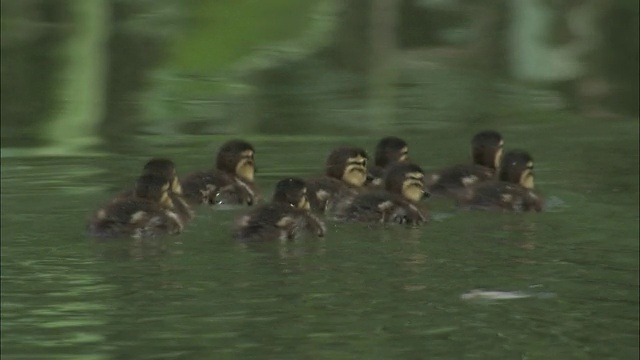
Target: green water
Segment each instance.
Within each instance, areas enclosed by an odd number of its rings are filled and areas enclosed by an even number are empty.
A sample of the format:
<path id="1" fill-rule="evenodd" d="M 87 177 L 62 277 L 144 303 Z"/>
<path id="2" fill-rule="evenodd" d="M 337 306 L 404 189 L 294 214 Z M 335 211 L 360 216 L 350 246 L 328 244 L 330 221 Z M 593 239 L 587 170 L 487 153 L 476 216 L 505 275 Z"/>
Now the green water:
<path id="1" fill-rule="evenodd" d="M 97 243 L 83 234 L 88 214 L 118 190 L 132 181 L 149 155 L 172 156 L 181 174 L 210 165 L 213 151 L 225 138 L 187 137 L 172 146 L 162 146 L 163 138 L 140 139 L 154 144 L 135 156 L 44 158 L 6 158 L 2 160 L 2 353 L 8 359 L 222 359 L 230 358 L 311 359 L 629 359 L 638 357 L 638 121 L 630 120 L 545 119 L 541 114 L 537 123 L 512 121 L 484 123 L 503 132 L 507 148 L 526 147 L 535 157 L 538 190 L 548 199 L 548 211 L 538 214 L 459 213 L 447 200 L 432 201 L 430 207 L 435 221 L 419 229 L 391 228 L 387 229 L 329 223 L 326 240 L 305 239 L 289 245 L 271 244 L 247 249 L 231 241 L 231 222 L 245 209 L 221 211 L 203 210 L 181 236 L 146 242 Z M 284 138 L 248 137 L 257 146 L 258 181 L 267 195 L 280 176 L 317 174 L 329 148 L 345 141 L 372 149 L 378 136 L 326 139 L 297 137 Z M 468 139 L 479 127 L 454 125 L 439 129 L 401 134 L 410 144 L 411 157 L 428 170 L 466 159 Z M 534 296 L 522 299 L 487 301 L 464 301 L 460 296 L 474 289 L 523 292 Z"/>

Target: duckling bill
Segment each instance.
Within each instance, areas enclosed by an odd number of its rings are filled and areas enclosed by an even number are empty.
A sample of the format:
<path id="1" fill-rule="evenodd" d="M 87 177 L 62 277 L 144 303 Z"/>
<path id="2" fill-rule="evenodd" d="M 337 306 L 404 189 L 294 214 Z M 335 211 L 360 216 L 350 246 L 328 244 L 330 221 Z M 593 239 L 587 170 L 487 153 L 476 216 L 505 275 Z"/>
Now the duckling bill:
<path id="1" fill-rule="evenodd" d="M 386 170 L 384 178 L 384 188 L 361 193 L 340 203 L 337 207 L 336 218 L 343 221 L 394 223 L 419 225 L 428 221 L 428 214 L 420 208 L 419 202 L 430 195 L 424 189 L 424 172 L 419 166 L 411 163 L 398 162 L 392 165 Z"/>
<path id="2" fill-rule="evenodd" d="M 328 156 L 325 163 L 325 175 L 307 180 L 309 202 L 312 210 L 316 212 L 324 213 L 327 209 L 332 207 L 340 199 L 357 193 L 367 181 L 367 169 L 368 155 L 364 149 L 356 147 L 340 147 L 333 150 Z"/>
<path id="3" fill-rule="evenodd" d="M 133 196 L 116 199 L 95 213 L 89 225 L 90 235 L 101 238 L 128 237 L 138 238 L 181 233 L 183 225 L 178 214 L 173 211 L 174 205 L 169 195 L 170 183 L 164 177 L 152 174 L 147 174 L 138 178 L 136 182 Z"/>
<path id="4" fill-rule="evenodd" d="M 221 146 L 217 154 L 215 168 L 210 170 L 196 172 L 186 177 L 182 183 L 184 195 L 190 204 L 203 204 L 214 205 L 218 204 L 241 205 L 252 205 L 257 202 L 259 198 L 258 189 L 254 182 L 254 177 L 256 169 L 255 162 L 255 150 L 251 144 L 242 140 L 231 140 Z"/>
<path id="5" fill-rule="evenodd" d="M 519 150 L 514 150 L 507 153 L 504 157 L 499 173 L 499 180 L 479 184 L 469 188 L 459 196 L 457 200 L 458 206 L 469 209 L 515 211 L 542 211 L 543 205 L 542 198 L 534 192 L 534 184 L 533 159 L 530 154 L 525 151 Z"/>
<path id="6" fill-rule="evenodd" d="M 473 136 L 471 143 L 472 164 L 458 164 L 432 173 L 427 176 L 426 185 L 431 193 L 437 195 L 453 195 L 465 188 L 475 184 L 494 179 L 502 157 L 504 142 L 501 134 L 492 130 L 489 130 L 480 132 Z"/>
<path id="7" fill-rule="evenodd" d="M 307 197 L 307 186 L 303 180 L 296 178 L 287 178 L 278 182 L 271 202 L 263 205 L 238 219 L 233 236 L 238 240 L 245 241 L 293 240 L 303 232 L 309 232 L 318 237 L 323 237 L 326 231 L 323 222 L 310 212 L 310 206 Z"/>

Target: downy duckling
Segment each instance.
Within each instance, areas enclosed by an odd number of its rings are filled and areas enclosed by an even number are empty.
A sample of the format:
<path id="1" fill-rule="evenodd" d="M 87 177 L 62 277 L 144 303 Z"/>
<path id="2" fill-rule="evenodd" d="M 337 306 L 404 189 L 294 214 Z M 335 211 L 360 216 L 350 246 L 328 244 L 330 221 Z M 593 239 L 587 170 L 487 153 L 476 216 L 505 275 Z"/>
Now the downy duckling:
<path id="1" fill-rule="evenodd" d="M 395 162 L 404 161 L 408 161 L 408 145 L 403 139 L 394 136 L 390 136 L 381 139 L 378 143 L 376 147 L 374 160 L 375 162 L 374 166 L 368 170 L 367 185 L 374 186 L 383 186 L 384 171 L 386 167 Z"/>
<path id="2" fill-rule="evenodd" d="M 345 221 L 374 222 L 386 223 L 393 222 L 404 224 L 418 225 L 428 221 L 428 215 L 418 205 L 421 200 L 429 196 L 424 187 L 424 171 L 417 165 L 406 162 L 397 162 L 386 168 L 384 180 L 384 189 L 374 190 L 356 195 L 343 201 L 338 204 L 335 217 L 339 220 Z"/>
<path id="3" fill-rule="evenodd" d="M 494 179 L 502 157 L 504 141 L 500 133 L 490 130 L 480 132 L 473 136 L 471 143 L 472 164 L 460 164 L 429 174 L 426 179 L 426 185 L 430 192 L 435 195 L 453 195 L 465 188 L 484 181 L 488 181 Z"/>
<path id="4" fill-rule="evenodd" d="M 333 150 L 328 156 L 325 163 L 325 175 L 320 177 L 307 180 L 308 196 L 311 208 L 314 211 L 323 213 L 340 199 L 354 194 L 365 185 L 367 176 L 367 172 L 366 168 L 368 159 L 368 155 L 364 149 L 356 147 L 340 147 Z"/>
<path id="5" fill-rule="evenodd" d="M 174 210 L 180 217 L 182 223 L 184 224 L 193 218 L 194 212 L 183 197 L 181 184 L 177 175 L 175 163 L 171 160 L 163 158 L 153 158 L 145 164 L 142 171 L 142 175 L 156 175 L 168 180 L 170 183 L 168 194 L 171 199 L 174 206 Z M 135 189 L 131 189 L 122 192 L 115 197 L 114 201 L 125 198 L 133 197 L 135 194 Z"/>
<path id="6" fill-rule="evenodd" d="M 217 154 L 215 169 L 196 172 L 186 177 L 182 182 L 182 186 L 185 198 L 192 204 L 207 204 L 252 205 L 258 201 L 259 197 L 257 188 L 254 182 L 254 177 L 256 169 L 255 162 L 255 150 L 251 144 L 242 140 L 231 140 L 221 146 Z"/>
<path id="7" fill-rule="evenodd" d="M 238 219 L 234 233 L 234 238 L 243 241 L 294 240 L 304 229 L 319 237 L 323 237 L 326 231 L 323 222 L 311 213 L 307 193 L 307 186 L 303 180 L 296 178 L 288 178 L 280 181 L 276 184 L 275 191 L 271 202 L 263 205 Z"/>
<path id="8" fill-rule="evenodd" d="M 518 150 L 514 150 L 507 153 L 504 157 L 499 173 L 499 181 L 494 181 L 481 183 L 467 189 L 461 194 L 457 200 L 458 205 L 464 208 L 486 210 L 523 211 L 541 211 L 543 206 L 542 198 L 534 192 L 533 158 L 526 151 Z"/>
<path id="9" fill-rule="evenodd" d="M 175 234 L 182 231 L 183 225 L 178 215 L 173 211 L 174 205 L 169 194 L 170 183 L 166 178 L 153 174 L 145 174 L 138 178 L 136 182 L 133 196 L 123 197 L 112 201 L 95 213 L 89 225 L 89 231 L 91 235 L 99 238 L 130 237 L 138 238 L 149 237 L 166 234 Z"/>

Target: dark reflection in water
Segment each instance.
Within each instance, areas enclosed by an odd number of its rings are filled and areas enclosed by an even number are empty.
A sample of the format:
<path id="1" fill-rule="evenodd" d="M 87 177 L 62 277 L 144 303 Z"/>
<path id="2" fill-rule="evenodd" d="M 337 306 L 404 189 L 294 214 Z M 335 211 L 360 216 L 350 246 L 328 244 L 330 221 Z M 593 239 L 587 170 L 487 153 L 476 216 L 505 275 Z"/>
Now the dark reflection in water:
<path id="1" fill-rule="evenodd" d="M 41 140 L 36 130 L 46 122 L 55 113 L 56 89 L 56 77 L 62 65 L 56 53 L 69 30 L 62 25 L 69 17 L 68 9 L 54 1 L 43 1 L 39 6 L 29 7 L 32 11 L 24 22 L 30 21 L 38 25 L 31 28 L 26 24 L 12 32 L 3 26 L 1 59 L 2 65 L 0 92 L 3 146 L 26 146 L 41 145 Z M 9 2 L 3 2 L 2 7 L 3 22 L 20 10 L 21 6 L 11 7 Z"/>
<path id="2" fill-rule="evenodd" d="M 119 1 L 111 1 L 111 16 L 113 29 L 108 40 L 108 76 L 106 98 L 107 106 L 100 128 L 100 133 L 109 145 L 109 149 L 124 154 L 140 150 L 140 145 L 132 144 L 127 135 L 139 131 L 141 112 L 139 97 L 148 85 L 150 75 L 153 70 L 163 60 L 163 56 L 166 51 L 166 41 L 160 37 L 128 30 L 126 25 L 136 18 L 145 16 L 144 12 L 149 10 L 134 3 Z"/>

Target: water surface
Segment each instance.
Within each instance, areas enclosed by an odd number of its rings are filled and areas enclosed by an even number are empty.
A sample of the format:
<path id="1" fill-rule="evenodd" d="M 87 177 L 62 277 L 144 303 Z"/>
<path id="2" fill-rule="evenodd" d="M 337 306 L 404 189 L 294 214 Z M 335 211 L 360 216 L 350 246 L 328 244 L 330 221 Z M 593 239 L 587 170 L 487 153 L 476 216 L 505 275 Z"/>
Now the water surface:
<path id="1" fill-rule="evenodd" d="M 484 123 L 503 132 L 507 148 L 523 147 L 534 155 L 539 191 L 548 199 L 548 211 L 538 214 L 505 214 L 457 211 L 447 200 L 429 202 L 435 221 L 419 229 L 387 228 L 329 223 L 326 240 L 306 239 L 286 245 L 274 243 L 245 249 L 230 238 L 233 219 L 246 210 L 212 211 L 204 208 L 181 236 L 146 241 L 95 242 L 83 233 L 89 213 L 118 190 L 131 183 L 148 156 L 172 156 L 181 174 L 211 165 L 214 150 L 225 137 L 186 137 L 173 146 L 162 146 L 162 138 L 156 138 L 135 155 L 109 155 L 100 157 L 28 158 L 4 158 L 2 164 L 2 353 L 9 359 L 204 359 L 208 358 L 337 359 L 588 359 L 637 359 L 638 341 L 638 121 L 604 121 L 567 118 L 564 122 L 541 121 L 536 127 L 517 121 Z M 320 174 L 326 152 L 346 138 L 264 137 L 248 137 L 257 147 L 258 181 L 267 196 L 280 176 Z M 467 144 L 471 135 L 480 128 L 453 125 L 423 132 L 396 132 L 408 140 L 412 158 L 428 170 L 467 159 Z M 460 296 L 474 289 L 526 293 L 534 296 L 512 300 L 466 301 Z M 347 141 L 373 149 L 377 136 L 358 136 Z"/>

